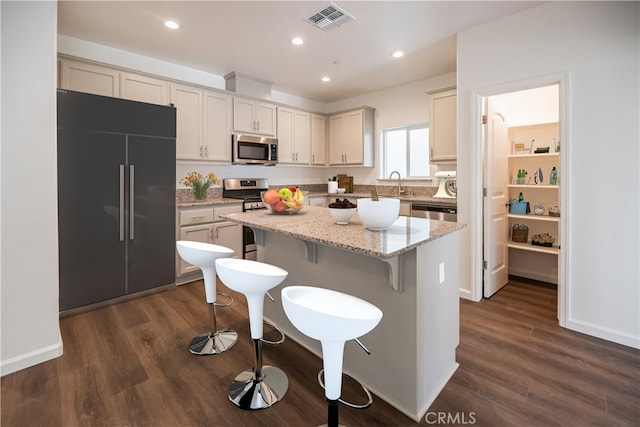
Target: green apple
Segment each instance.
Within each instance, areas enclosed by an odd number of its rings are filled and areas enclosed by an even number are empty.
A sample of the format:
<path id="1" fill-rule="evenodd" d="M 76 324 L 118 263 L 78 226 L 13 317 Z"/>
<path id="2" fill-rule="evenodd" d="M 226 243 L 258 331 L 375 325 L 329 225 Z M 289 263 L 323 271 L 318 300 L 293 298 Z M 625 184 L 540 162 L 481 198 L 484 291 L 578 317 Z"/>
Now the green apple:
<path id="1" fill-rule="evenodd" d="M 279 191 L 279 195 L 281 200 L 286 200 L 292 197 L 292 191 L 287 188 L 281 188 Z"/>

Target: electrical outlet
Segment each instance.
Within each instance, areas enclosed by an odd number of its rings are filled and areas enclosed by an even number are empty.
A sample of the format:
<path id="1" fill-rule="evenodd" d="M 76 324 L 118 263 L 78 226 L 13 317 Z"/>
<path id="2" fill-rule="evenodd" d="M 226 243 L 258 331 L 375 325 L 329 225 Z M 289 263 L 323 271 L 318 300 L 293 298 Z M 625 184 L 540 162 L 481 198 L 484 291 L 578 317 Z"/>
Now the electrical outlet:
<path id="1" fill-rule="evenodd" d="M 445 278 L 445 273 L 444 262 L 440 262 L 442 263 L 439 263 L 439 284 L 441 284 L 444 282 Z"/>

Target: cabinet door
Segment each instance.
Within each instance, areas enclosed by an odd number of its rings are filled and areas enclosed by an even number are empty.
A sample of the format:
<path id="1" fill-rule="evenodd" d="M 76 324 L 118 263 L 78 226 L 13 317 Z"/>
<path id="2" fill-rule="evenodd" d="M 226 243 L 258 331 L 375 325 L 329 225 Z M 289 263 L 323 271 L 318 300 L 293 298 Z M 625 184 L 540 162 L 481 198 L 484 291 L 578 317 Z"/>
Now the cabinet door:
<path id="1" fill-rule="evenodd" d="M 255 115 L 257 124 L 257 128 L 256 133 L 263 135 L 272 136 L 276 136 L 276 122 L 277 124 L 276 115 L 276 107 L 272 104 L 264 103 L 260 102 L 256 102 L 255 107 Z"/>
<path id="2" fill-rule="evenodd" d="M 345 117 L 344 113 L 339 115 L 330 116 L 329 143 L 329 158 L 330 164 L 344 164 L 344 152 L 345 130 Z"/>
<path id="3" fill-rule="evenodd" d="M 430 159 L 431 163 L 448 163 L 455 162 L 457 157 L 457 98 L 455 89 L 430 95 L 430 117 L 431 117 L 429 129 L 430 133 Z"/>
<path id="4" fill-rule="evenodd" d="M 233 128 L 235 132 L 255 133 L 255 121 L 256 119 L 254 113 L 254 101 L 236 97 L 233 98 Z"/>
<path id="5" fill-rule="evenodd" d="M 311 148 L 310 163 L 314 165 L 325 165 L 326 161 L 326 147 L 325 128 L 326 118 L 323 116 L 315 115 L 311 115 Z"/>
<path id="6" fill-rule="evenodd" d="M 176 107 L 176 130 L 177 134 L 176 143 L 176 158 L 181 159 L 199 159 L 206 158 L 208 153 L 205 149 L 202 143 L 202 105 L 203 91 L 199 89 L 188 86 L 175 84 L 171 84 L 171 101 Z"/>
<path id="7" fill-rule="evenodd" d="M 364 117 L 362 109 L 356 111 L 348 112 L 345 116 L 345 135 L 344 148 L 345 158 L 344 163 L 349 164 L 362 164 L 364 161 L 364 133 L 363 124 Z"/>
<path id="8" fill-rule="evenodd" d="M 161 105 L 167 105 L 169 102 L 169 83 L 165 81 L 131 73 L 122 73 L 120 80 L 120 94 L 121 98 L 137 101 Z"/>
<path id="9" fill-rule="evenodd" d="M 233 258 L 243 258 L 242 243 L 242 225 L 228 221 L 223 221 L 214 223 L 213 228 L 214 243 L 234 250 Z"/>
<path id="10" fill-rule="evenodd" d="M 119 78 L 120 74 L 118 71 L 103 67 L 73 61 L 63 60 L 60 63 L 59 88 L 105 96 L 116 97 L 120 97 Z"/>
<path id="11" fill-rule="evenodd" d="M 204 143 L 207 159 L 224 162 L 231 162 L 231 132 L 232 108 L 231 97 L 218 93 L 204 91 Z"/>
<path id="12" fill-rule="evenodd" d="M 184 240 L 208 243 L 213 243 L 213 224 L 204 224 L 202 225 L 180 227 L 180 240 Z M 179 259 L 178 271 L 178 275 L 182 275 L 201 271 L 198 267 L 192 265 L 183 260 L 179 255 L 177 255 Z"/>
<path id="13" fill-rule="evenodd" d="M 302 111 L 294 111 L 294 135 L 295 157 L 296 163 L 309 164 L 310 160 L 311 132 L 311 121 L 309 113 Z"/>
<path id="14" fill-rule="evenodd" d="M 277 132 L 278 138 L 278 163 L 295 163 L 294 135 L 294 112 L 292 109 L 282 108 L 278 108 Z"/>

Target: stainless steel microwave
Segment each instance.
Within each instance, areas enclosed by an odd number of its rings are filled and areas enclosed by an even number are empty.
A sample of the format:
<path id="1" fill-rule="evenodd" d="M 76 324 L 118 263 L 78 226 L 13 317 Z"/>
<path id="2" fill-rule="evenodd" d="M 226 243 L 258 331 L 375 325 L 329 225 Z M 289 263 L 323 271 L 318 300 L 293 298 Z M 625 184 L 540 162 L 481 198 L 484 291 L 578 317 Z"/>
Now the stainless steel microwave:
<path id="1" fill-rule="evenodd" d="M 275 165 L 278 160 L 278 140 L 275 138 L 262 137 L 240 134 L 232 134 L 232 164 L 248 164 Z"/>

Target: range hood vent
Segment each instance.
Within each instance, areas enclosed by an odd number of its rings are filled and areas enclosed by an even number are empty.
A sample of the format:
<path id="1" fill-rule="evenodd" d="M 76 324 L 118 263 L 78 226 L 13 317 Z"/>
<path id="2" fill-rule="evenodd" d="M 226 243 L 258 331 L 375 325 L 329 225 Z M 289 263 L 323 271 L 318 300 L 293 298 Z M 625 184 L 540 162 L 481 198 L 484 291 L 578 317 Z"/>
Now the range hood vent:
<path id="1" fill-rule="evenodd" d="M 329 31 L 337 28 L 350 21 L 356 19 L 351 15 L 331 2 L 330 4 L 320 11 L 316 13 L 307 19 L 308 22 L 324 31 Z"/>

